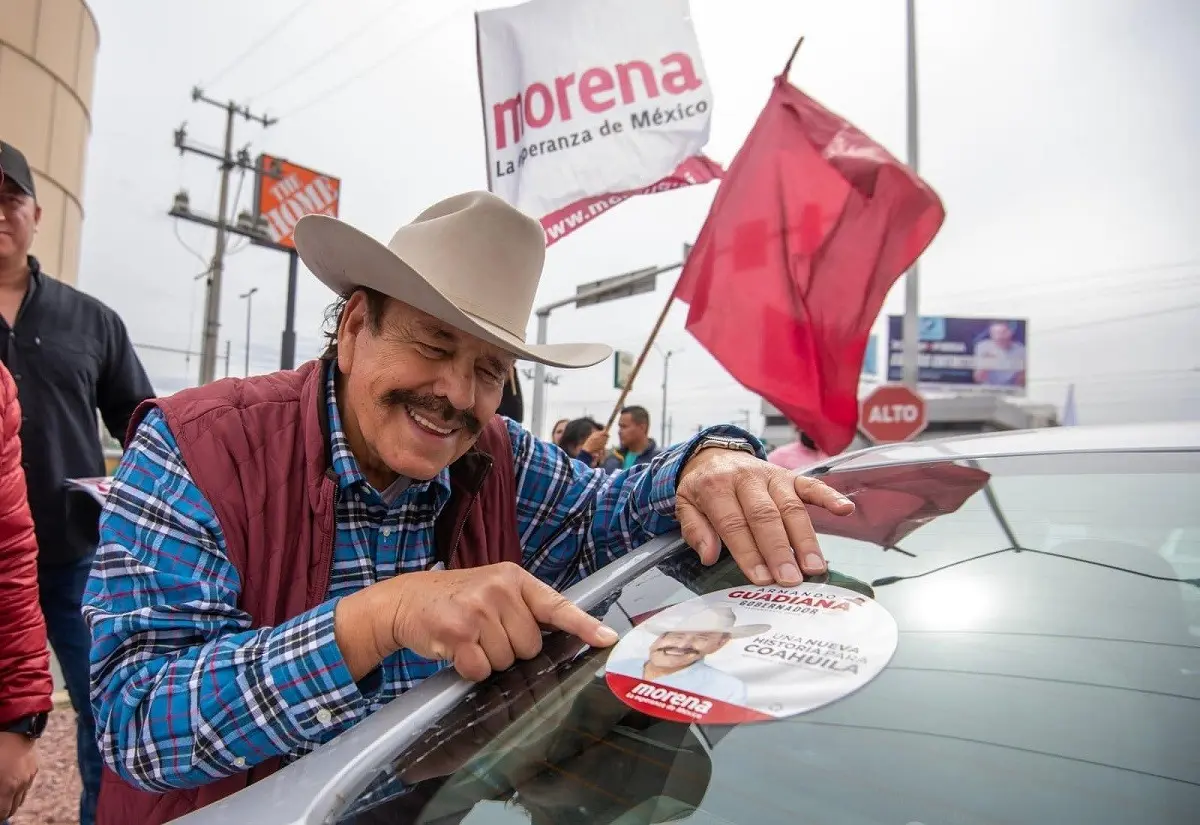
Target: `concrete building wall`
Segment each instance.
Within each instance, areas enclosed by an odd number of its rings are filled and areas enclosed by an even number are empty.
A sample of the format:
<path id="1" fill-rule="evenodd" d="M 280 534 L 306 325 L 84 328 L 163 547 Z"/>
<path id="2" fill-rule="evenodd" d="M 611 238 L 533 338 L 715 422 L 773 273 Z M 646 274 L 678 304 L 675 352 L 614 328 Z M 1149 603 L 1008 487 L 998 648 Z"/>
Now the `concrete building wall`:
<path id="1" fill-rule="evenodd" d="M 83 212 L 82 197 L 86 151 L 91 129 L 92 86 L 98 46 L 98 30 L 94 16 L 84 0 L 0 0 L 0 138 L 23 151 L 34 173 L 38 200 L 44 210 L 33 250 L 48 273 L 74 285 L 78 279 Z"/>

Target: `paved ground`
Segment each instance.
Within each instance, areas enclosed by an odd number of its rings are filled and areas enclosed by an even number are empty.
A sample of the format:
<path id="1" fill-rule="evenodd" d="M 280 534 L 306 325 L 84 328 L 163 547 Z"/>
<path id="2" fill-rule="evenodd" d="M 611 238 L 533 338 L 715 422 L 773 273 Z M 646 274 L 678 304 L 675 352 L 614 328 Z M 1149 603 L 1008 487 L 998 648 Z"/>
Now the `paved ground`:
<path id="1" fill-rule="evenodd" d="M 39 772 L 22 808 L 9 821 L 11 825 L 78 825 L 78 802 L 81 788 L 76 759 L 75 714 L 70 705 L 58 661 L 51 652 L 51 668 L 55 685 L 55 711 L 51 713 L 46 730 L 38 743 Z"/>

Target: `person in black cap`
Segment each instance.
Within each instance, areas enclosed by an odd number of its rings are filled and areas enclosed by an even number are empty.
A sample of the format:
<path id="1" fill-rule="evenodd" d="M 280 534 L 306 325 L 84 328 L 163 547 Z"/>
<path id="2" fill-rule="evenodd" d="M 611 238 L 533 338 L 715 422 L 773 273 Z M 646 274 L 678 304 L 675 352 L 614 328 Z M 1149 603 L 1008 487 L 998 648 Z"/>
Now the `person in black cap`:
<path id="1" fill-rule="evenodd" d="M 102 766 L 95 739 L 89 694 L 89 633 L 81 615 L 81 600 L 94 555 L 98 506 L 84 513 L 70 513 L 66 478 L 104 476 L 106 470 L 96 413 L 97 406 L 109 432 L 122 440 L 135 407 L 155 394 L 118 315 L 99 301 L 49 276 L 29 253 L 41 216 L 33 175 L 22 152 L 0 140 L 0 356 L 16 382 L 23 415 L 20 433 L 29 498 L 38 542 L 38 588 L 49 639 L 62 670 L 70 698 L 78 716 L 78 758 L 84 788 L 80 813 L 80 825 L 92 825 Z"/>

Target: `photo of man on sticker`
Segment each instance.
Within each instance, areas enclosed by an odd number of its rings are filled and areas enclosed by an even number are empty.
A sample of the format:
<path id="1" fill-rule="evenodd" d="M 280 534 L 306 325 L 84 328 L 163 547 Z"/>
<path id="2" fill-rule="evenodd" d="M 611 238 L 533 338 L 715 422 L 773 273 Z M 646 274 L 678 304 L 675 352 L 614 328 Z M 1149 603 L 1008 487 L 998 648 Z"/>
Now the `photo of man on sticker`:
<path id="1" fill-rule="evenodd" d="M 730 641 L 761 634 L 771 629 L 770 624 L 755 624 L 739 625 L 732 609 L 726 606 L 708 606 L 673 621 L 658 616 L 642 624 L 639 629 L 656 635 L 645 658 L 627 658 L 607 663 L 608 672 L 629 676 L 664 687 L 677 689 L 707 698 L 740 706 L 746 702 L 748 689 L 742 680 L 707 663 L 705 659 L 723 648 Z"/>

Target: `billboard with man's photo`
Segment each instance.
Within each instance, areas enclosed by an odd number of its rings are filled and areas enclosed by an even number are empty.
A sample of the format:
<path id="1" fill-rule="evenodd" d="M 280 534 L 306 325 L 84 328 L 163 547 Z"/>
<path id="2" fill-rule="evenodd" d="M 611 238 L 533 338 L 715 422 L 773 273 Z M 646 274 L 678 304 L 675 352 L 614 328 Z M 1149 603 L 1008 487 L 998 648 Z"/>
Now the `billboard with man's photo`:
<path id="1" fill-rule="evenodd" d="M 920 319 L 920 344 L 918 357 L 919 383 L 931 388 L 973 390 L 1024 396 L 1027 384 L 1028 322 L 1024 319 L 925 316 Z M 888 318 L 888 381 L 903 380 L 903 318 L 893 315 Z"/>

